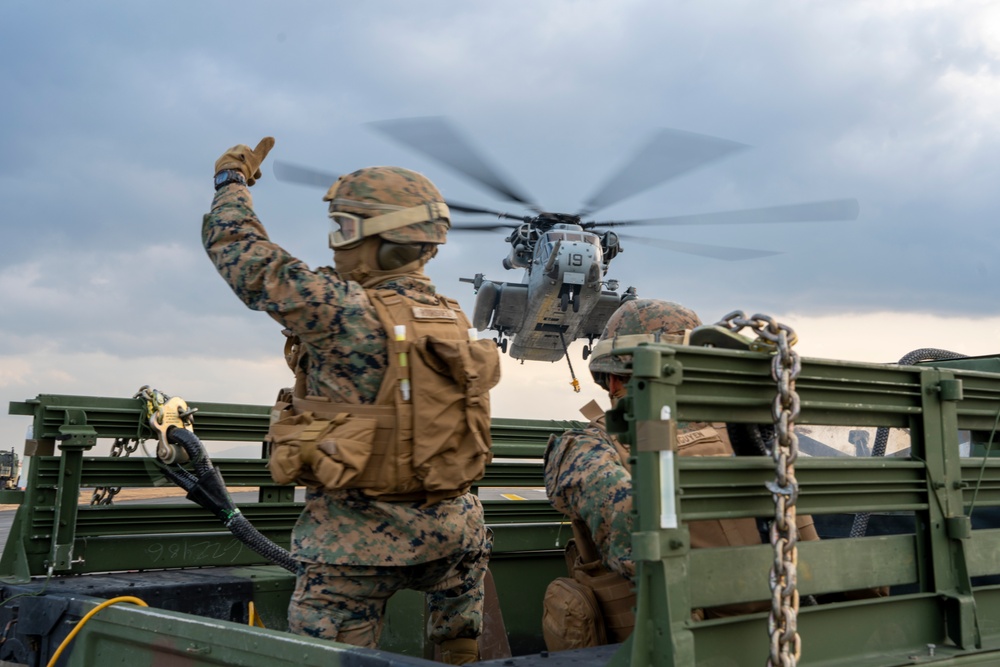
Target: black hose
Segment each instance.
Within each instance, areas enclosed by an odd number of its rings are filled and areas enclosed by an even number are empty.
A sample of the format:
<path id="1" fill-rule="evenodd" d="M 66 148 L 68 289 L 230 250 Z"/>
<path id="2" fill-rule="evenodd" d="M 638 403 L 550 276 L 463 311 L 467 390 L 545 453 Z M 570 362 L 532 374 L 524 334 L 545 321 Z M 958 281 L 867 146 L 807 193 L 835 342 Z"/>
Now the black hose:
<path id="1" fill-rule="evenodd" d="M 157 461 L 160 471 L 171 481 L 177 486 L 187 491 L 197 482 L 197 478 L 186 470 L 182 468 L 171 469 L 161 462 Z"/>
<path id="2" fill-rule="evenodd" d="M 289 552 L 262 535 L 242 514 L 229 494 L 222 476 L 214 466 L 200 441 L 194 433 L 182 428 L 175 427 L 168 431 L 168 440 L 184 448 L 195 467 L 197 477 L 180 467 L 175 470 L 163 467 L 164 472 L 169 479 L 188 492 L 186 497 L 216 515 L 231 532 L 235 536 L 252 550 L 272 563 L 280 566 L 294 574 L 299 574 L 299 565 Z"/>
<path id="3" fill-rule="evenodd" d="M 293 574 L 298 574 L 300 569 L 299 564 L 288 551 L 273 542 L 259 532 L 241 512 L 232 517 L 226 525 L 232 533 L 252 550 L 272 563 L 280 566 Z"/>
<path id="4" fill-rule="evenodd" d="M 911 365 L 923 361 L 963 358 L 969 356 L 963 354 L 935 348 L 921 348 L 905 355 L 899 360 L 898 365 Z M 878 426 L 871 455 L 873 457 L 884 457 L 887 446 L 890 428 Z M 850 537 L 862 537 L 866 535 L 870 516 L 870 512 L 856 514 L 850 532 Z"/>
<path id="5" fill-rule="evenodd" d="M 212 463 L 200 441 L 194 433 L 185 429 L 175 427 L 168 430 L 168 439 L 184 448 L 195 468 L 196 473 L 199 478 L 208 473 L 213 469 Z"/>

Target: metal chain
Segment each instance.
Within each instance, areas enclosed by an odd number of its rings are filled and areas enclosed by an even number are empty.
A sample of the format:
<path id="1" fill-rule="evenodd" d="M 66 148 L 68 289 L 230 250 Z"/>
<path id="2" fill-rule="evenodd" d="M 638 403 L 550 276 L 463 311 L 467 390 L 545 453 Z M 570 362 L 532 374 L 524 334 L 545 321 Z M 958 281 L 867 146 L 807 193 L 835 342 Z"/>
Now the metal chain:
<path id="1" fill-rule="evenodd" d="M 110 456 L 115 457 L 127 457 L 133 453 L 138 449 L 140 442 L 138 438 L 116 438 L 111 448 Z M 90 501 L 90 505 L 111 505 L 115 496 L 121 491 L 121 487 L 96 487 Z"/>
<path id="2" fill-rule="evenodd" d="M 797 339 L 793 330 L 785 325 L 778 324 L 770 317 L 758 314 L 747 320 L 742 311 L 733 311 L 717 324 L 737 333 L 745 327 L 750 327 L 757 335 L 759 340 L 777 352 L 772 360 L 772 377 L 777 384 L 778 392 L 771 409 L 778 437 L 771 453 L 775 464 L 775 481 L 765 484 L 772 493 L 775 505 L 775 514 L 770 530 L 770 540 L 773 547 L 774 557 L 770 575 L 772 606 L 769 618 L 770 652 L 767 667 L 795 667 L 801 655 L 801 640 L 797 630 L 797 617 L 799 606 L 799 594 L 797 588 L 797 543 L 796 502 L 799 491 L 794 469 L 798 454 L 798 441 L 794 429 L 794 422 L 800 412 L 800 401 L 795 389 L 795 381 L 801 369 L 800 357 L 791 349 Z"/>
<path id="3" fill-rule="evenodd" d="M 145 404 L 145 410 L 141 413 L 137 434 L 130 438 L 117 437 L 112 445 L 110 453 L 110 457 L 127 457 L 138 450 L 140 444 L 149 438 L 144 437 L 144 430 L 148 431 L 150 427 L 147 421 L 155 410 L 163 405 L 170 398 L 144 384 L 132 398 L 143 400 Z M 121 491 L 121 487 L 96 487 L 90 501 L 90 505 L 111 505 L 115 496 Z M 188 419 L 197 409 L 192 409 L 180 415 L 181 418 Z"/>

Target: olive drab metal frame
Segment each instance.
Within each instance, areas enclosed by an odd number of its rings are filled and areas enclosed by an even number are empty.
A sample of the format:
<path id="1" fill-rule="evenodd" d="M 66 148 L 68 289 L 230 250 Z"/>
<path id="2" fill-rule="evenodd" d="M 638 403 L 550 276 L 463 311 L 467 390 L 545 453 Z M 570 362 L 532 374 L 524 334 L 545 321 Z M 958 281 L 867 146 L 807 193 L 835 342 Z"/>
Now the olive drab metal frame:
<path id="1" fill-rule="evenodd" d="M 802 596 L 883 586 L 915 584 L 917 593 L 801 608 L 798 619 L 803 665 L 910 665 L 930 656 L 953 658 L 956 664 L 974 664 L 984 651 L 1000 650 L 1000 586 L 972 586 L 972 577 L 1000 573 L 1000 529 L 971 530 L 971 508 L 1000 507 L 1000 459 L 959 457 L 959 430 L 972 431 L 974 451 L 982 452 L 995 439 L 1000 410 L 1000 375 L 975 369 L 997 370 L 996 357 L 902 367 L 805 359 L 795 385 L 802 403 L 797 423 L 848 426 L 884 426 L 909 429 L 912 449 L 910 458 L 798 458 L 799 512 L 815 515 L 859 512 L 915 512 L 916 534 L 799 542 L 798 587 Z M 692 609 L 771 598 L 767 575 L 773 556 L 769 545 L 691 551 L 686 527 L 666 527 L 661 515 L 672 503 L 681 521 L 711 518 L 767 517 L 773 514 L 773 499 L 764 484 L 773 476 L 773 461 L 763 457 L 717 458 L 674 458 L 672 470 L 662 453 L 675 448 L 676 421 L 771 424 L 775 389 L 769 354 L 652 344 L 635 348 L 629 393 L 608 416 L 608 427 L 632 447 L 635 518 L 633 542 L 638 594 L 635 632 L 616 654 L 611 665 L 765 664 L 768 654 L 767 613 L 693 623 Z"/>

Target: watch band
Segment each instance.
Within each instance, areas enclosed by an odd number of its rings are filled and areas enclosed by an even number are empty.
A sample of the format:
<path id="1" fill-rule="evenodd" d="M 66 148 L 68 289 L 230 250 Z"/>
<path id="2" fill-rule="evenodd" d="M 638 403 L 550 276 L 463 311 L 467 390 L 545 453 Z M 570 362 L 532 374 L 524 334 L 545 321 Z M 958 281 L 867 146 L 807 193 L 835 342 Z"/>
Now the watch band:
<path id="1" fill-rule="evenodd" d="M 218 172 L 214 178 L 215 190 L 217 191 L 224 186 L 233 183 L 239 183 L 243 185 L 247 184 L 246 179 L 240 171 L 233 169 L 225 169 Z"/>

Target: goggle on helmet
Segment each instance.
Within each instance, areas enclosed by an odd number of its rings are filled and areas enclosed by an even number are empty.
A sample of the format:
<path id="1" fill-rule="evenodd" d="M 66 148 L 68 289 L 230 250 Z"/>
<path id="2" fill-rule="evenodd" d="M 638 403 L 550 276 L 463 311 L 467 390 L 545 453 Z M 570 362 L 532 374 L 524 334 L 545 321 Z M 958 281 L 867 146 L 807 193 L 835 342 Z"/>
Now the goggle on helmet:
<path id="1" fill-rule="evenodd" d="M 332 228 L 329 237 L 329 246 L 333 249 L 345 249 L 355 246 L 367 237 L 379 236 L 398 243 L 444 243 L 446 231 L 450 226 L 450 212 L 445 202 L 430 202 L 413 207 L 405 208 L 339 199 L 333 199 L 330 204 L 329 216 L 332 222 Z M 389 213 L 367 217 L 333 209 L 346 204 L 353 208 L 370 208 L 374 211 L 391 209 Z M 420 228 L 414 227 L 411 231 L 404 228 L 424 223 Z"/>

